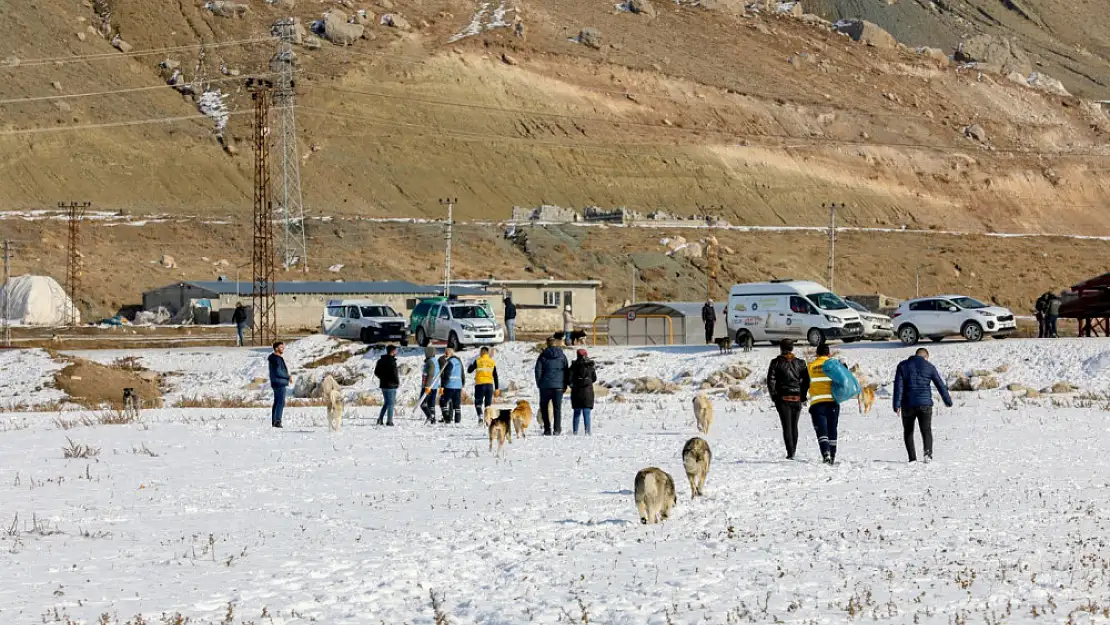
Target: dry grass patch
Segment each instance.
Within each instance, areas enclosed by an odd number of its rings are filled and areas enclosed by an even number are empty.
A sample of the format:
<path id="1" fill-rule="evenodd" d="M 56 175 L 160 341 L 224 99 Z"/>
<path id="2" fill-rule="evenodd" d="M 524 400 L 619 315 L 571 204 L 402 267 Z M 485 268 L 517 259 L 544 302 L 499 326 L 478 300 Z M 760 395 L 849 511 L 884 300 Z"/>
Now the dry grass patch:
<path id="1" fill-rule="evenodd" d="M 93 446 L 76 443 L 67 436 L 67 445 L 62 448 L 64 458 L 69 459 L 89 459 L 97 457 L 100 453 L 100 448 L 92 447 Z"/>
<path id="2" fill-rule="evenodd" d="M 123 388 L 132 388 L 142 400 L 143 407 L 159 407 L 162 403 L 162 392 L 156 379 L 143 375 L 144 371 L 121 368 L 128 365 L 104 365 L 79 358 L 70 358 L 70 364 L 54 375 L 55 386 L 67 394 L 73 402 L 87 408 L 99 408 L 106 405 L 115 408 L 123 409 Z"/>
<path id="3" fill-rule="evenodd" d="M 369 346 L 363 346 L 352 351 L 345 350 L 332 353 L 322 357 L 303 365 L 302 369 L 312 369 L 332 365 L 341 364 L 353 357 L 362 355 L 369 351 Z"/>
<path id="4" fill-rule="evenodd" d="M 177 400 L 172 406 L 176 408 L 206 408 L 211 409 L 254 408 L 266 406 L 266 403 L 241 397 L 189 397 Z"/>

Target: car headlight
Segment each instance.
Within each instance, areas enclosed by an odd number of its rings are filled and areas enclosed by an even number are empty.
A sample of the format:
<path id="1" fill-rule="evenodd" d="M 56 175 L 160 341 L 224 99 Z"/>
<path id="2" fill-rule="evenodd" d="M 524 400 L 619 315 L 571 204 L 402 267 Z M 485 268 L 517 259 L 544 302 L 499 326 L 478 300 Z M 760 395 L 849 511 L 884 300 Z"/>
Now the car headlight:
<path id="1" fill-rule="evenodd" d="M 464 330 L 473 332 L 475 330 L 475 326 L 473 324 L 467 323 L 462 323 L 461 325 Z"/>
<path id="2" fill-rule="evenodd" d="M 986 311 L 978 310 L 977 313 L 978 314 L 982 316 L 989 317 L 993 317 L 994 315 L 995 314 Z"/>
<path id="3" fill-rule="evenodd" d="M 380 323 L 373 321 L 368 321 L 367 323 L 367 327 L 377 328 L 381 327 Z"/>
<path id="4" fill-rule="evenodd" d="M 843 319 L 829 315 L 825 315 L 826 319 L 832 324 L 839 325 L 843 324 Z"/>

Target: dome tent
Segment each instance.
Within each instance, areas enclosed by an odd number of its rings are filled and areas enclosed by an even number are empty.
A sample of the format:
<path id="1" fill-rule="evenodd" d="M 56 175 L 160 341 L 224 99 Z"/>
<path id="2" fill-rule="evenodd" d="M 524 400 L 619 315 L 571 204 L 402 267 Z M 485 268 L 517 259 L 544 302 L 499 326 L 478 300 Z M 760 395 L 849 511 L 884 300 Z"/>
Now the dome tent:
<path id="1" fill-rule="evenodd" d="M 49 276 L 24 275 L 12 278 L 6 287 L 0 290 L 0 315 L 7 313 L 9 322 L 17 324 L 39 326 L 75 325 L 79 323 L 79 313 L 59 283 Z"/>

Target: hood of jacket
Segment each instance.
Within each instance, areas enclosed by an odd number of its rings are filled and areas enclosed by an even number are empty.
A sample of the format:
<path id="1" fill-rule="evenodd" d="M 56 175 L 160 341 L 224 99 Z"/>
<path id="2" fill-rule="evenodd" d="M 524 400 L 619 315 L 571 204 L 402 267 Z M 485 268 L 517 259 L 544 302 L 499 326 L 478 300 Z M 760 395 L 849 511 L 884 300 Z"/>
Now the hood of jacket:
<path id="1" fill-rule="evenodd" d="M 546 347 L 540 356 L 541 359 L 546 360 L 558 360 L 565 356 L 562 349 L 558 347 Z"/>

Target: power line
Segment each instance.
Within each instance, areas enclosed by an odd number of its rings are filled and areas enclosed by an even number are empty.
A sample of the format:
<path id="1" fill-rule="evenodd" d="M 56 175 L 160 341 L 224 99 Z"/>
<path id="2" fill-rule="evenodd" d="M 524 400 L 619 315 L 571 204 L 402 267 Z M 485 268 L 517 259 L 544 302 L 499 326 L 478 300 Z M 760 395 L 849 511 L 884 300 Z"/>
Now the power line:
<path id="1" fill-rule="evenodd" d="M 41 134 L 73 131 L 77 131 L 158 124 L 174 123 L 202 119 L 210 119 L 207 115 L 201 114 L 183 116 L 155 118 L 98 123 L 79 125 L 66 125 L 51 127 L 11 130 L 0 131 L 0 136 L 7 136 Z M 253 114 L 253 111 L 227 112 L 229 116 Z"/>
<path id="2" fill-rule="evenodd" d="M 79 62 L 85 62 L 147 56 L 207 48 L 213 48 L 260 44 L 273 44 L 273 38 L 260 38 L 195 44 L 150 49 L 127 52 L 118 51 L 80 55 L 72 55 L 31 59 L 19 59 L 15 62 L 0 64 L 0 69 L 14 69 L 34 67 L 45 65 L 58 65 Z"/>
<path id="3" fill-rule="evenodd" d="M 174 87 L 172 85 L 162 84 L 156 85 L 114 90 L 73 94 L 61 94 L 46 96 L 35 96 L 19 98 L 0 99 L 0 105 L 30 103 L 44 101 L 48 101 L 127 94 L 138 92 L 161 90 Z M 251 78 L 275 77 L 276 73 L 260 73 L 210 80 L 206 82 L 211 83 L 219 83 L 241 81 Z"/>

